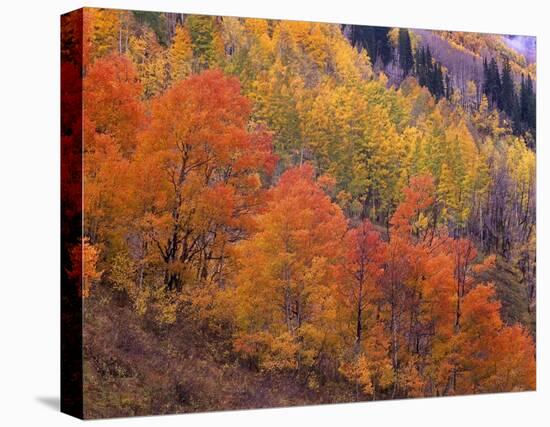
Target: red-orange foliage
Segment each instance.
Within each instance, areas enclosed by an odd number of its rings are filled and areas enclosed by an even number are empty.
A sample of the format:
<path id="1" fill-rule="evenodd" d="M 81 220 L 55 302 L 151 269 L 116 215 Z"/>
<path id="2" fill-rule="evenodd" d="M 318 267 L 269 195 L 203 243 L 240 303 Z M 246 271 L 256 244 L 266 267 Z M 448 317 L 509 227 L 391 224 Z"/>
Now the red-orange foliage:
<path id="1" fill-rule="evenodd" d="M 409 188 L 404 189 L 404 198 L 392 218 L 384 265 L 384 274 L 380 281 L 387 314 L 386 327 L 390 337 L 390 352 L 394 373 L 394 391 L 402 395 L 444 394 L 532 388 L 534 383 L 534 351 L 532 339 L 518 326 L 504 326 L 500 314 L 500 304 L 495 298 L 494 286 L 490 285 L 476 285 L 472 277 L 477 251 L 468 239 L 451 239 L 444 228 L 436 227 L 433 217 L 438 211 L 434 209 L 433 184 L 430 177 L 412 178 Z"/>
<path id="2" fill-rule="evenodd" d="M 137 76 L 134 65 L 126 56 L 112 54 L 94 62 L 87 70 L 84 82 L 84 117 L 86 144 L 87 149 L 94 143 L 91 139 L 93 133 L 108 135 L 113 138 L 116 145 L 123 155 L 127 155 L 132 152 L 136 144 L 136 135 L 144 125 L 144 108 L 140 99 L 142 88 Z"/>
<path id="3" fill-rule="evenodd" d="M 207 71 L 176 84 L 151 102 L 151 122 L 142 134 L 134 159 L 128 191 L 131 195 L 132 215 L 145 232 L 145 236 L 158 252 L 165 270 L 165 284 L 170 289 L 179 288 L 186 282 L 208 279 L 223 280 L 221 267 L 227 255 L 228 243 L 245 236 L 248 227 L 247 218 L 258 209 L 262 189 L 261 174 L 270 174 L 276 162 L 271 152 L 271 138 L 263 128 L 248 129 L 250 102 L 241 94 L 238 79 L 224 76 L 220 71 Z"/>
<path id="4" fill-rule="evenodd" d="M 376 285 L 383 273 L 382 264 L 385 258 L 385 244 L 381 239 L 379 234 L 368 220 L 364 220 L 358 227 L 350 229 L 345 236 L 343 244 L 344 250 L 344 257 L 337 270 L 337 284 L 336 288 L 340 296 L 340 300 L 353 312 L 356 319 L 355 337 L 357 345 L 360 345 L 363 328 L 364 311 L 367 304 L 375 302 L 380 295 Z"/>
<path id="5" fill-rule="evenodd" d="M 434 201 L 434 183 L 432 177 L 426 175 L 411 178 L 410 185 L 402 190 L 405 197 L 403 202 L 399 204 L 390 221 L 392 228 L 392 234 L 398 234 L 406 237 L 412 233 L 417 233 L 424 224 L 417 222 L 425 218 L 421 216 L 423 210 L 431 206 Z"/>
<path id="6" fill-rule="evenodd" d="M 346 221 L 340 208 L 330 200 L 314 180 L 313 169 L 309 164 L 287 170 L 281 177 L 278 185 L 269 191 L 267 204 L 262 212 L 255 217 L 257 232 L 248 240 L 241 243 L 238 249 L 238 273 L 235 279 L 234 308 L 239 331 L 235 343 L 241 352 L 253 351 L 248 357 L 256 357 L 265 369 L 289 369 L 301 365 L 312 366 L 328 353 L 334 352 L 339 338 L 333 326 L 337 322 L 335 300 L 332 294 L 333 268 L 340 257 L 341 240 L 346 230 Z"/>
<path id="7" fill-rule="evenodd" d="M 84 183 L 83 192 L 85 213 L 84 217 L 86 233 L 94 243 L 99 239 L 113 241 L 119 238 L 114 233 L 117 223 L 123 222 L 122 213 L 126 210 L 127 199 L 122 188 L 126 178 L 129 161 L 136 146 L 138 133 L 145 123 L 145 111 L 140 99 L 141 85 L 137 79 L 133 63 L 123 56 L 111 55 L 100 59 L 90 66 L 84 79 L 83 110 Z"/>
<path id="8" fill-rule="evenodd" d="M 71 270 L 66 273 L 76 282 L 81 292 L 81 296 L 85 298 L 89 296 L 91 291 L 92 285 L 101 278 L 102 272 L 97 270 L 97 265 L 99 258 L 99 252 L 96 247 L 90 244 L 88 238 L 84 238 L 82 241 L 70 248 Z"/>
<path id="9" fill-rule="evenodd" d="M 535 388 L 535 359 L 534 344 L 532 339 L 520 325 L 504 326 L 499 313 L 500 303 L 496 299 L 494 287 L 490 285 L 478 285 L 464 297 L 463 324 L 461 332 L 457 337 L 456 341 L 459 347 L 460 367 L 461 371 L 456 384 L 457 392 L 464 393 L 529 390 Z"/>

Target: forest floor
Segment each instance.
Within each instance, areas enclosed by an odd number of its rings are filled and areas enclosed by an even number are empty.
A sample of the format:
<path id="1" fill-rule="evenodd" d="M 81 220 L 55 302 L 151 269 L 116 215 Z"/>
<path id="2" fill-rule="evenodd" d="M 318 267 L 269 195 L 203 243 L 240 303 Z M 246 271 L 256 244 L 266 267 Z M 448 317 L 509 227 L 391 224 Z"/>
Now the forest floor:
<path id="1" fill-rule="evenodd" d="M 85 301 L 84 341 L 84 406 L 85 418 L 108 418 L 126 416 L 290 406 L 314 404 L 347 402 L 355 400 L 354 392 L 345 384 L 327 383 L 313 390 L 307 386 L 307 380 L 293 376 L 267 374 L 245 365 L 232 356 L 227 337 L 213 336 L 210 331 L 201 330 L 194 321 L 179 319 L 175 324 L 161 328 L 136 313 L 125 297 L 104 286 L 98 286 L 94 295 Z"/>

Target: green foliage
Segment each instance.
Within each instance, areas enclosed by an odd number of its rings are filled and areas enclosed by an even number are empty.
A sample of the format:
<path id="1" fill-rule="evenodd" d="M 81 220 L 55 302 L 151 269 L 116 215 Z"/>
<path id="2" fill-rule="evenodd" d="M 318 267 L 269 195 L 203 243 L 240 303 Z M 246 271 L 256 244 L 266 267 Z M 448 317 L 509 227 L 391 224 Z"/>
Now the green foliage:
<path id="1" fill-rule="evenodd" d="M 188 15 L 185 22 L 191 37 L 193 48 L 193 53 L 197 63 L 198 70 L 202 70 L 215 64 L 217 51 L 216 48 L 216 26 L 215 17 L 198 15 Z"/>
<path id="2" fill-rule="evenodd" d="M 153 30 L 159 42 L 160 43 L 165 46 L 169 44 L 169 35 L 166 24 L 167 22 L 165 13 L 156 12 L 140 11 L 132 11 L 133 16 L 138 23 L 147 25 Z"/>
<path id="3" fill-rule="evenodd" d="M 498 298 L 502 305 L 501 312 L 503 319 L 507 324 L 512 325 L 517 323 L 528 324 L 529 320 L 527 317 L 528 309 L 528 296 L 524 285 L 522 281 L 521 273 L 516 265 L 499 257 L 493 267 L 477 274 L 476 277 L 480 282 L 490 282 L 496 284 L 496 291 Z"/>

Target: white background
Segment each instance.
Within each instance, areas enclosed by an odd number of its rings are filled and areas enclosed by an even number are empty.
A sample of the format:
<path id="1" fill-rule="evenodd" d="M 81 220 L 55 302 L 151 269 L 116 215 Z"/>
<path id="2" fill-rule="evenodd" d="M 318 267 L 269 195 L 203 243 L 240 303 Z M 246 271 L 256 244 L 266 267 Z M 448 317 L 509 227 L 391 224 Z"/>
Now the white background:
<path id="1" fill-rule="evenodd" d="M 545 134 L 548 128 L 542 118 L 548 117 L 549 37 L 548 14 L 542 1 L 509 1 L 455 0 L 451 1 L 395 0 L 388 1 L 348 0 L 317 1 L 293 0 L 248 1 L 242 0 L 98 0 L 90 3 L 68 0 L 9 0 L 2 3 L 0 26 L 0 355 L 0 424 L 4 426 L 57 426 L 74 425 L 80 422 L 58 412 L 59 390 L 59 111 L 59 14 L 86 5 L 151 10 L 294 19 L 347 23 L 524 34 L 538 36 L 538 249 L 538 391 L 525 393 L 277 409 L 96 421 L 94 425 L 147 426 L 151 425 L 231 426 L 328 425 L 487 426 L 528 426 L 549 425 L 550 412 L 549 343 L 548 334 L 550 297 L 546 287 L 550 272 L 550 222 L 547 184 L 550 178 L 549 149 Z"/>

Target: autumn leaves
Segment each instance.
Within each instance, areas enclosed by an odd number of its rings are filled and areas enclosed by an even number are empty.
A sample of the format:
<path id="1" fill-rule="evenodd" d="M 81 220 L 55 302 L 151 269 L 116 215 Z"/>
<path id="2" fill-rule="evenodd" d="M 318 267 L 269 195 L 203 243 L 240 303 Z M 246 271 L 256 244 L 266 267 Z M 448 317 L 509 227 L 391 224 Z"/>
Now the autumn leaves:
<path id="1" fill-rule="evenodd" d="M 476 265 L 477 254 L 474 245 L 466 239 L 455 240 L 448 236 L 445 227 L 434 226 L 432 221 L 435 203 L 433 180 L 426 176 L 414 178 L 404 192 L 404 199 L 393 216 L 387 242 L 368 220 L 349 227 L 341 209 L 328 198 L 315 180 L 312 167 L 307 165 L 286 171 L 277 186 L 270 190 L 265 210 L 255 217 L 255 232 L 236 246 L 237 273 L 225 297 L 233 311 L 236 331 L 234 345 L 237 352 L 264 370 L 306 372 L 318 383 L 331 379 L 330 365 L 337 366 L 339 372 L 364 395 L 374 399 L 383 396 L 403 397 L 444 395 L 534 388 L 534 349 L 532 340 L 522 326 L 505 326 L 501 319 L 493 285 L 477 282 L 473 274 L 492 262 Z"/>
<path id="2" fill-rule="evenodd" d="M 148 293 L 146 283 L 156 288 L 160 279 L 167 291 L 180 291 L 186 283 L 198 281 L 222 281 L 228 248 L 235 241 L 241 239 L 246 229 L 247 217 L 259 208 L 262 183 L 260 173 L 269 174 L 273 169 L 276 159 L 271 150 L 271 137 L 261 126 L 247 130 L 250 108 L 249 101 L 241 95 L 238 81 L 217 71 L 208 71 L 178 83 L 151 102 L 149 114 L 145 115 L 139 96 L 140 87 L 124 57 L 110 57 L 96 62 L 91 67 L 86 81 L 85 168 L 86 233 L 100 246 L 104 245 L 109 252 L 121 252 L 130 271 L 140 270 L 139 292 L 132 292 L 138 301 L 142 292 Z"/>
<path id="3" fill-rule="evenodd" d="M 366 220 L 347 219 L 342 209 L 323 190 L 334 183 L 325 176 L 317 180 L 311 164 L 290 168 L 277 179 L 272 176 L 276 162 L 269 135 L 263 128 L 249 126 L 250 102 L 240 94 L 239 81 L 212 70 L 177 83 L 150 102 L 148 115 L 138 99 L 139 88 L 125 59 L 115 57 L 97 61 L 90 69 L 87 82 L 85 166 L 86 233 L 92 241 L 86 247 L 96 265 L 100 249 L 109 267 L 106 276 L 115 288 L 125 291 L 139 313 L 151 315 L 162 323 L 174 323 L 182 306 L 190 304 L 201 322 L 228 322 L 233 330 L 233 351 L 259 369 L 272 372 L 306 372 L 314 386 L 342 375 L 357 388 L 357 395 L 373 398 L 449 394 L 534 388 L 534 343 L 521 326 L 504 326 L 492 286 L 476 282 L 473 274 L 478 257 L 474 245 L 466 239 L 454 240 L 437 218 L 438 210 L 434 180 L 427 175 L 411 178 L 385 232 Z M 86 280 L 97 280 L 100 274 L 88 265 Z"/>
<path id="4" fill-rule="evenodd" d="M 278 49 L 267 33 L 267 22 L 226 20 L 213 37 L 210 18 L 188 21 L 189 28 L 177 27 L 167 51 L 173 80 L 160 90 L 145 90 L 144 70 L 126 55 L 100 54 L 86 67 L 84 83 L 84 205 L 85 261 L 84 280 L 84 297 L 93 297 L 94 286 L 106 286 L 124 294 L 137 314 L 158 325 L 173 325 L 180 319 L 225 332 L 231 356 L 268 375 L 285 374 L 305 378 L 308 388 L 315 389 L 330 382 L 342 384 L 359 399 L 373 399 L 533 389 L 535 385 L 534 341 L 524 328 L 502 319 L 494 285 L 479 279 L 479 273 L 494 268 L 494 256 L 485 258 L 514 226 L 518 229 L 516 240 L 529 243 L 532 206 L 534 155 L 518 140 L 493 142 L 499 135 L 492 124 L 484 136 L 480 124 L 488 125 L 487 111 L 479 111 L 471 123 L 465 112 L 443 101 L 438 103 L 412 80 L 405 81 L 399 90 L 386 89 L 384 77 L 363 82 L 366 57 L 349 46 L 336 27 L 281 23 L 276 29 Z M 193 57 L 211 58 L 214 40 L 225 40 L 227 51 L 224 67 L 239 77 L 232 77 L 218 69 L 195 73 L 189 67 Z M 335 60 L 334 73 L 312 43 L 300 46 L 311 38 L 348 46 Z M 266 56 L 278 51 L 276 61 L 246 54 L 266 44 Z M 267 79 L 252 81 L 248 71 L 255 68 Z M 493 222 L 509 224 L 507 229 L 492 226 Z M 490 186 L 498 175 L 501 188 Z M 505 202 L 512 200 L 514 218 Z"/>

